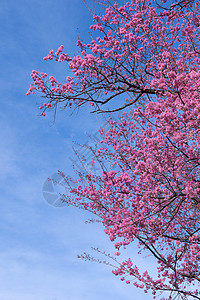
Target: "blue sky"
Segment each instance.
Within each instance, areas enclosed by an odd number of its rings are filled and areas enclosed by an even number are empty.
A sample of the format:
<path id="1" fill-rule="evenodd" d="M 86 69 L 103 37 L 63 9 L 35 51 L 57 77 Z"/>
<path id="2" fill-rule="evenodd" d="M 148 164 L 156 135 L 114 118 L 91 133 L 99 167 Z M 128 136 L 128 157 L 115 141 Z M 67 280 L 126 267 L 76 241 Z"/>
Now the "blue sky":
<path id="1" fill-rule="evenodd" d="M 39 117 L 38 106 L 40 102 L 39 95 L 26 97 L 26 92 L 31 82 L 30 75 L 32 69 L 40 70 L 64 79 L 67 75 L 65 65 L 51 62 L 44 62 L 43 57 L 52 49 L 56 50 L 62 43 L 71 55 L 76 54 L 76 32 L 78 27 L 82 38 L 88 39 L 88 28 L 92 19 L 82 0 L 16 0 L 1 0 L 0 7 L 0 29 L 1 73 L 0 80 L 1 98 L 0 123 L 1 127 L 0 136 L 0 185 L 1 195 L 0 228 L 1 241 L 0 246 L 0 300 L 87 300 L 152 299 L 152 296 L 122 282 L 111 273 L 111 269 L 105 265 L 93 264 L 79 260 L 76 255 L 86 251 L 90 252 L 91 245 L 113 253 L 113 248 L 99 225 L 88 225 L 84 223 L 91 216 L 87 213 L 72 207 L 55 208 L 45 201 L 42 194 L 42 187 L 45 180 L 59 169 L 63 170 L 67 174 L 71 174 L 70 157 L 73 157 L 72 146 L 72 141 L 76 140 L 83 143 L 87 140 L 86 132 L 92 134 L 96 132 L 102 120 L 85 109 L 70 117 L 67 112 L 58 112 L 55 125 L 52 125 L 53 116 L 43 118 Z M 153 270 L 154 265 L 142 255 L 140 259 L 136 254 L 136 245 L 127 250 L 127 256 L 136 256 L 135 260 L 144 271 L 146 266 Z"/>

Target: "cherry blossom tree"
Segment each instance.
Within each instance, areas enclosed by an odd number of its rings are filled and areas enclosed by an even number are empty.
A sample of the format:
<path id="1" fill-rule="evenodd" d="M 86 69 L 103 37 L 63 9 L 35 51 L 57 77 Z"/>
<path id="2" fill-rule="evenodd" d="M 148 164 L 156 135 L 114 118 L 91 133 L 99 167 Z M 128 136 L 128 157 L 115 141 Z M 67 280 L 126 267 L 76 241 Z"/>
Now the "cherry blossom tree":
<path id="1" fill-rule="evenodd" d="M 52 76 L 32 70 L 33 83 L 26 95 L 39 91 L 46 100 L 40 107 L 43 116 L 50 110 L 55 110 L 59 107 L 66 109 L 70 107 L 77 108 L 90 102 L 92 112 L 104 113 L 124 110 L 117 120 L 110 121 L 109 131 L 100 130 L 101 140 L 95 149 L 91 149 L 94 156 L 94 164 L 101 165 L 102 173 L 97 176 L 88 172 L 81 173 L 77 188 L 71 188 L 67 178 L 65 178 L 73 198 L 63 195 L 63 201 L 91 212 L 101 221 L 105 232 L 116 247 L 113 273 L 129 284 L 131 283 L 147 292 L 151 290 L 154 296 L 159 292 L 168 292 L 168 299 L 200 299 L 200 212 L 200 178 L 199 174 L 200 158 L 200 138 L 199 134 L 200 124 L 200 34 L 199 1 L 153 1 L 135 0 L 121 4 L 115 1 L 110 3 L 106 0 L 104 13 L 94 14 L 94 24 L 89 28 L 94 31 L 94 36 L 89 44 L 77 40 L 80 53 L 72 58 L 68 54 L 63 52 L 64 47 L 60 46 L 56 52 L 52 51 L 43 59 L 68 63 L 72 75 L 67 77 L 65 83 L 60 83 Z M 151 275 L 148 269 L 143 274 L 131 258 L 119 263 L 117 259 L 121 250 L 137 240 L 140 250 L 148 251 L 157 261 L 157 275 Z M 86 254 L 81 256 L 84 259 L 92 259 Z"/>

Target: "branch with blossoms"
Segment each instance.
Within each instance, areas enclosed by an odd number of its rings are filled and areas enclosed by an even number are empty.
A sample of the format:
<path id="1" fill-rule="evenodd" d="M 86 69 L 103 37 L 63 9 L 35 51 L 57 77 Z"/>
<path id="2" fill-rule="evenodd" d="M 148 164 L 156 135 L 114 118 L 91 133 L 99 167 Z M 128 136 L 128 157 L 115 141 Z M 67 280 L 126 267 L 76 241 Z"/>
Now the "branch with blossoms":
<path id="1" fill-rule="evenodd" d="M 49 109 L 51 110 L 59 107 L 66 109 L 73 107 L 75 109 L 88 103 L 92 106 L 92 112 L 104 113 L 122 110 L 134 104 L 152 102 L 157 96 L 165 98 L 168 94 L 177 95 L 181 101 L 183 92 L 179 83 L 180 79 L 186 76 L 199 65 L 199 11 L 198 4 L 194 1 L 179 1 L 173 4 L 169 8 L 146 2 L 140 0 L 128 2 L 123 6 L 106 1 L 107 5 L 105 10 L 105 14 L 93 16 L 95 23 L 89 28 L 100 35 L 87 45 L 78 39 L 77 44 L 80 50 L 79 54 L 71 58 L 68 54 L 63 52 L 64 46 L 60 46 L 56 53 L 52 50 L 44 59 L 67 63 L 73 76 L 67 76 L 65 83 L 59 83 L 54 76 L 48 76 L 33 70 L 31 75 L 33 82 L 27 94 L 41 92 L 45 100 L 40 107 L 43 117 Z"/>
<path id="2" fill-rule="evenodd" d="M 186 110 L 185 117 L 181 119 L 175 102 L 171 102 L 171 107 L 167 106 L 168 110 L 165 109 L 165 114 L 161 114 L 157 111 L 156 120 L 156 127 L 150 120 L 156 116 L 152 114 L 152 105 L 148 105 L 145 112 L 139 108 L 121 115 L 118 122 L 110 120 L 110 128 L 106 133 L 101 128 L 100 133 L 102 139 L 94 150 L 103 170 L 102 175 L 96 176 L 92 174 L 82 172 L 78 187 L 70 190 L 73 197 L 73 201 L 63 195 L 63 201 L 67 201 L 69 205 L 76 205 L 93 213 L 103 224 L 105 233 L 109 236 L 111 241 L 115 241 L 116 255 L 120 256 L 120 249 L 132 244 L 134 240 L 138 241 L 139 250 L 148 251 L 155 259 L 158 265 L 157 270 L 157 278 L 155 278 L 146 271 L 142 275 L 137 266 L 133 266 L 132 259 L 121 263 L 113 272 L 128 284 L 132 283 L 136 287 L 143 288 L 145 292 L 150 291 L 155 295 L 159 292 L 171 292 L 171 299 L 178 297 L 182 299 L 194 298 L 199 299 L 199 289 L 192 288 L 192 284 L 199 285 L 200 281 L 200 224 L 199 220 L 200 212 L 200 180 L 199 176 L 200 156 L 199 148 L 195 146 L 200 142 L 198 126 L 199 126 L 198 116 L 191 115 L 188 119 L 190 109 L 183 105 L 182 109 Z M 176 116 L 171 124 L 172 112 Z M 174 125 L 179 121 L 178 125 L 174 129 Z M 156 105 L 161 106 L 160 101 Z"/>

